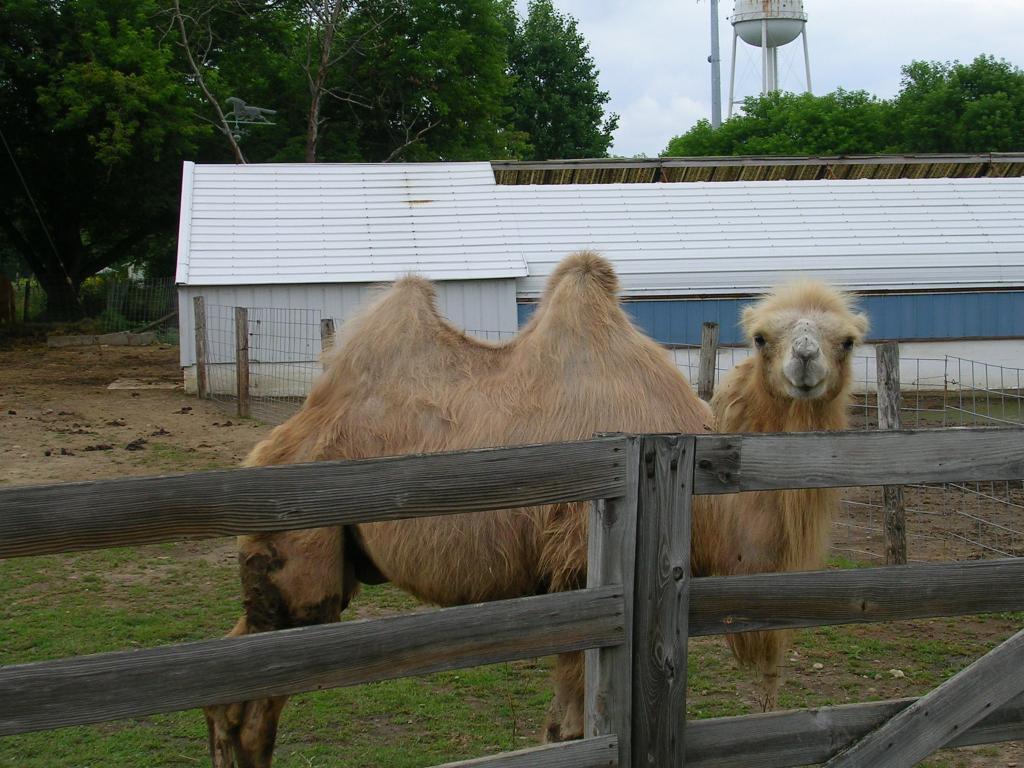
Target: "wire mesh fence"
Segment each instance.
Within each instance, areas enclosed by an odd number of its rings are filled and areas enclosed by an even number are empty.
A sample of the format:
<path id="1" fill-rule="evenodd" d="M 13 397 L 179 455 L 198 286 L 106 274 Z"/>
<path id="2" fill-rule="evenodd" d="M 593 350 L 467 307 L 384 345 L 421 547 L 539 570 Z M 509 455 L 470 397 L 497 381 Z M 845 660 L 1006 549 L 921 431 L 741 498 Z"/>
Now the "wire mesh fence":
<path id="1" fill-rule="evenodd" d="M 904 492 L 907 526 L 907 548 L 910 560 L 965 559 L 1024 555 L 1024 489 L 1020 482 L 906 486 Z M 1024 426 L 1024 370 L 953 357 L 902 357 L 899 408 L 903 428 L 928 428 L 948 426 Z M 245 314 L 249 414 L 263 422 L 277 424 L 286 420 L 299 409 L 322 369 L 321 352 L 329 345 L 334 323 L 315 309 L 247 308 Z M 886 548 L 882 488 L 845 488 L 841 510 L 835 522 L 833 555 L 857 561 L 884 561 Z M 238 408 L 238 360 L 237 311 L 234 307 L 211 305 L 206 306 L 206 366 L 209 396 L 233 410 Z M 878 429 L 877 362 L 872 354 L 854 358 L 852 429 Z M 697 381 L 700 350 L 697 346 L 676 346 L 668 353 L 691 382 Z M 752 353 L 743 347 L 720 347 L 716 357 L 716 382 Z M 469 328 L 467 335 L 491 343 L 507 342 L 516 336 L 516 332 Z"/>
<path id="2" fill-rule="evenodd" d="M 105 331 L 135 330 L 147 326 L 157 326 L 169 323 L 174 325 L 173 318 L 176 312 L 177 293 L 173 277 L 160 278 L 111 280 L 107 282 L 105 308 L 98 318 Z"/>
<path id="3" fill-rule="evenodd" d="M 244 308 L 245 348 L 248 359 L 247 370 L 247 397 L 249 413 L 253 418 L 272 424 L 282 423 L 298 410 L 322 369 L 321 354 L 329 339 L 322 328 L 320 309 Z M 205 365 L 208 397 L 237 412 L 239 399 L 238 363 L 239 345 L 237 308 L 223 305 L 205 305 Z"/>
<path id="4" fill-rule="evenodd" d="M 904 486 L 908 560 L 913 561 L 975 559 L 1024 555 L 1024 490 L 1021 482 L 982 483 L 980 482 Z M 922 428 L 964 426 L 1023 426 L 1022 409 L 1024 376 L 1020 369 L 949 356 L 941 358 L 901 358 L 900 417 L 903 428 Z M 885 561 L 884 505 L 881 487 L 846 489 L 835 527 L 834 553 L 857 560 Z M 862 385 L 856 394 L 851 428 L 874 429 L 878 427 L 877 395 L 869 390 L 875 379 L 872 359 L 858 360 L 855 369 Z"/>
<path id="5" fill-rule="evenodd" d="M 14 304 L 14 320 L 16 324 L 46 323 L 57 318 L 75 317 L 84 320 L 90 331 L 102 333 L 146 329 L 162 332 L 163 340 L 174 344 L 177 339 L 176 309 L 177 305 L 177 289 L 173 277 L 153 278 L 138 278 L 109 274 L 100 274 L 88 278 L 81 286 L 78 296 L 79 306 L 69 313 L 66 307 L 53 311 L 50 299 L 39 282 L 30 276 L 12 280 Z"/>

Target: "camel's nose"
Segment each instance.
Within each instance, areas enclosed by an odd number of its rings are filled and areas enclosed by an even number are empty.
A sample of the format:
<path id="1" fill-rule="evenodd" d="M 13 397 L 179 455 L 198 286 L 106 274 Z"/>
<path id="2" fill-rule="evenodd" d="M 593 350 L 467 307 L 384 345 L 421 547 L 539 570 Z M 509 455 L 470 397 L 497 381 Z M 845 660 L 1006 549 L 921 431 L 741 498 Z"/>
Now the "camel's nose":
<path id="1" fill-rule="evenodd" d="M 820 348 L 818 343 L 815 339 L 808 335 L 803 335 L 794 341 L 793 346 L 793 355 L 806 364 L 820 355 Z"/>

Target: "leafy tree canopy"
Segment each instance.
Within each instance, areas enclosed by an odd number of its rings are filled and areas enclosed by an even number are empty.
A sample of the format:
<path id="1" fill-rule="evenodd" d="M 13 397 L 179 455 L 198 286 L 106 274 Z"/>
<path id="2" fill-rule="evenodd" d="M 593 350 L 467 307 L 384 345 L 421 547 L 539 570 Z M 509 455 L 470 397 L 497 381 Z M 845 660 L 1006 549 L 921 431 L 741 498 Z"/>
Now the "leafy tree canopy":
<path id="1" fill-rule="evenodd" d="M 182 160 L 203 162 L 463 160 L 505 157 L 603 155 L 616 122 L 602 113 L 608 96 L 597 87 L 597 72 L 573 20 L 555 12 L 550 0 L 536 0 L 521 25 L 509 0 L 51 0 L 7 0 L 0 18 L 0 156 L 5 183 L 0 186 L 0 251 L 5 271 L 28 266 L 45 288 L 51 316 L 72 316 L 81 311 L 77 291 L 86 277 L 108 266 L 143 263 L 150 274 L 172 274 Z M 237 141 L 225 115 L 231 97 L 276 111 L 268 123 L 243 129 Z"/>
<path id="2" fill-rule="evenodd" d="M 205 128 L 193 118 L 186 85 L 171 65 L 170 51 L 158 44 L 158 34 L 151 22 L 159 8 L 150 0 L 98 0 L 44 4 L 34 0 L 8 0 L 0 20 L 0 126 L 4 141 L 0 150 L 6 182 L 0 186 L 0 240 L 31 268 L 50 297 L 53 314 L 76 312 L 78 287 L 85 278 L 160 237 L 167 241 L 173 232 L 181 158 L 190 155 Z"/>
<path id="3" fill-rule="evenodd" d="M 1024 151 L 1024 71 L 1004 61 L 980 55 L 971 64 L 926 62 L 914 62 L 904 67 L 900 91 L 893 100 L 881 100 L 862 91 L 839 90 L 819 97 L 808 94 L 775 93 L 745 100 L 743 113 L 723 123 L 716 131 L 705 119 L 670 141 L 663 155 L 684 156 L 777 154 L 932 153 Z"/>
<path id="4" fill-rule="evenodd" d="M 618 114 L 604 114 L 610 96 L 599 87 L 597 70 L 586 41 L 578 30 L 576 19 L 557 12 L 551 0 L 531 0 L 525 20 L 519 22 L 511 9 L 511 43 L 509 55 L 509 68 L 513 81 L 509 102 L 514 128 L 525 134 L 532 147 L 530 159 L 605 157 L 618 124 Z"/>

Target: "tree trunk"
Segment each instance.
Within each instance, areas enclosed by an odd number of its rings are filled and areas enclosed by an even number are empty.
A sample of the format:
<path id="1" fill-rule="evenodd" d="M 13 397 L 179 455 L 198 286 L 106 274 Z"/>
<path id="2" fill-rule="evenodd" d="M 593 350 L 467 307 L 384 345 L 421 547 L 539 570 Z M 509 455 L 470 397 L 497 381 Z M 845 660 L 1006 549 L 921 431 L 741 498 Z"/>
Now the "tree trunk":
<path id="1" fill-rule="evenodd" d="M 44 316 L 50 320 L 74 320 L 83 319 L 84 313 L 78 295 L 80 285 L 73 285 L 61 275 L 54 279 L 39 277 L 39 281 L 46 296 L 46 308 Z"/>

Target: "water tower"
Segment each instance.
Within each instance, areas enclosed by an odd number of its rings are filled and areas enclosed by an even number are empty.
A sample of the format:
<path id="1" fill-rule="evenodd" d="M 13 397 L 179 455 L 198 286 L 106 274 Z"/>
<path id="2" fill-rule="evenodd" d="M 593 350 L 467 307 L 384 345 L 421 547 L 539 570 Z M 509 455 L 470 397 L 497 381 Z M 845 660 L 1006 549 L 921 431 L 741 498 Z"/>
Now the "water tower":
<path id="1" fill-rule="evenodd" d="M 803 9 L 803 0 L 735 0 L 734 13 L 730 20 L 734 30 L 730 79 L 728 116 L 731 117 L 735 99 L 734 95 L 737 44 L 739 38 L 749 45 L 761 48 L 762 80 L 762 95 L 778 90 L 779 82 L 778 49 L 792 42 L 802 35 L 806 80 L 806 91 L 811 92 L 811 80 L 806 31 L 807 16 Z"/>

